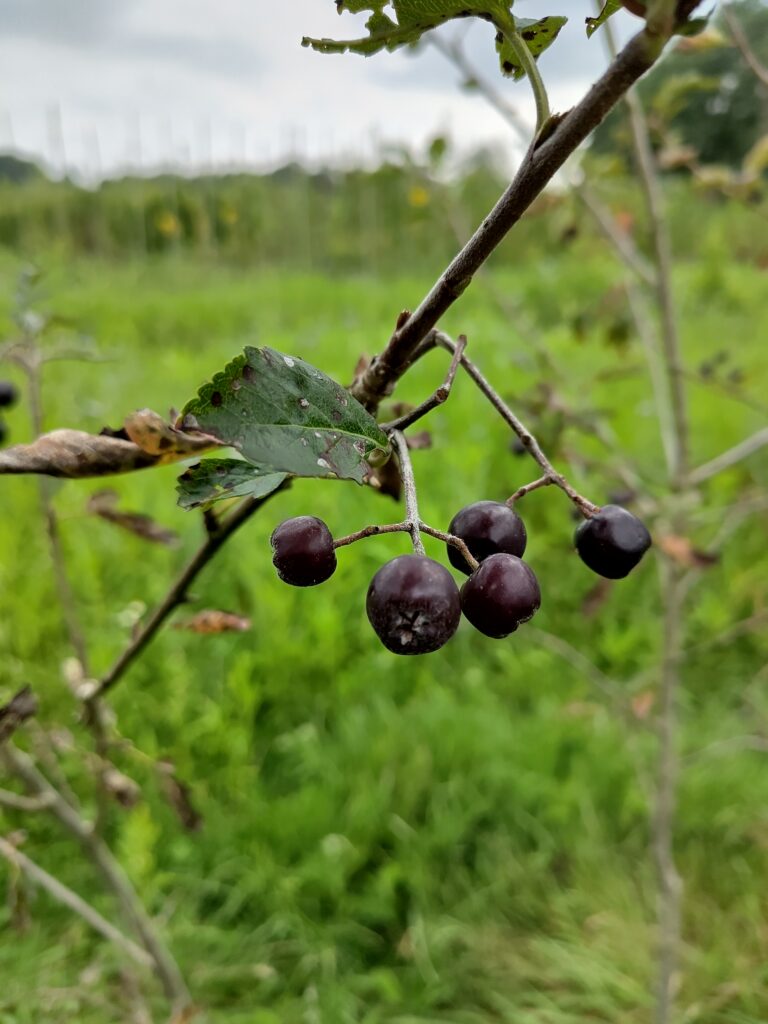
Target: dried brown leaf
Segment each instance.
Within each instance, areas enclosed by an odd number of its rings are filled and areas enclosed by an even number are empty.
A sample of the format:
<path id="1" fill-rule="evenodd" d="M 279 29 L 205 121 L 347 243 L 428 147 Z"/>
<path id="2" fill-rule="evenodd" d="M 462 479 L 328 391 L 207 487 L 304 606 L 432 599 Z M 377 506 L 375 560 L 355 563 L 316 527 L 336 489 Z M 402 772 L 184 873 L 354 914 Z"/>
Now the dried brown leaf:
<path id="1" fill-rule="evenodd" d="M 222 443 L 217 439 L 201 432 L 186 432 L 167 422 L 158 414 L 148 409 L 142 409 L 125 418 L 124 427 L 127 437 L 143 451 L 155 457 L 160 465 L 196 455 L 216 447 L 222 447 Z"/>
<path id="2" fill-rule="evenodd" d="M 632 697 L 631 702 L 631 709 L 635 718 L 642 721 L 647 719 L 655 703 L 656 696 L 653 690 L 645 690 Z"/>
<path id="3" fill-rule="evenodd" d="M 130 808 L 136 805 L 141 798 L 141 791 L 139 785 L 132 779 L 111 765 L 103 773 L 101 777 L 105 790 L 123 807 Z"/>
<path id="4" fill-rule="evenodd" d="M 99 477 L 133 471 L 178 460 L 221 446 L 219 441 L 204 434 L 190 434 L 179 430 L 149 410 L 142 410 L 126 418 L 125 428 L 114 432 L 108 429 L 97 435 L 65 428 L 50 432 L 25 445 L 16 445 L 0 451 L 0 474 L 39 474 L 67 478 Z"/>
<path id="5" fill-rule="evenodd" d="M 72 478 L 95 477 L 133 471 L 153 466 L 158 460 L 141 449 L 131 441 L 103 435 L 92 435 L 78 430 L 60 429 L 44 435 L 27 445 L 16 445 L 0 451 L 0 474 L 42 474 L 55 477 Z"/>
<path id="6" fill-rule="evenodd" d="M 690 539 L 679 535 L 669 534 L 659 538 L 657 542 L 662 551 L 673 561 L 682 566 L 689 568 L 708 568 L 720 562 L 720 555 L 716 553 L 709 553 L 695 547 Z"/>
<path id="7" fill-rule="evenodd" d="M 175 532 L 159 525 L 148 514 L 120 511 L 115 507 L 119 497 L 114 491 L 105 490 L 94 493 L 89 500 L 87 508 L 89 512 L 130 532 L 147 541 L 171 547 L 178 545 L 179 537 Z"/>
<path id="8" fill-rule="evenodd" d="M 168 762 L 161 762 L 159 766 L 161 770 L 161 782 L 164 793 L 170 805 L 177 815 L 183 827 L 188 831 L 199 831 L 203 824 L 203 818 L 192 803 L 190 787 L 176 776 L 174 766 Z"/>
<path id="9" fill-rule="evenodd" d="M 613 586 L 613 581 L 606 579 L 599 579 L 586 595 L 582 601 L 581 608 L 582 613 L 586 618 L 590 618 L 596 615 L 609 596 Z"/>
<path id="10" fill-rule="evenodd" d="M 218 634 L 226 632 L 241 632 L 248 631 L 251 627 L 251 620 L 235 614 L 215 609 L 206 609 L 199 612 L 190 619 L 175 623 L 174 628 L 201 634 Z"/>
<path id="11" fill-rule="evenodd" d="M 25 686 L 15 694 L 8 703 L 0 708 L 0 742 L 7 741 L 24 721 L 36 714 L 38 707 L 37 700 L 29 686 Z"/>

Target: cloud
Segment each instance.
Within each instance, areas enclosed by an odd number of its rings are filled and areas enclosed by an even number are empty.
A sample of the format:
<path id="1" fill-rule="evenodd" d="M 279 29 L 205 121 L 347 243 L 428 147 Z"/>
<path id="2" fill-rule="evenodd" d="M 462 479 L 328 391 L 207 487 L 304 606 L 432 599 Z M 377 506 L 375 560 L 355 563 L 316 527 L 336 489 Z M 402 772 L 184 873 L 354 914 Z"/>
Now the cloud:
<path id="1" fill-rule="evenodd" d="M 67 163 L 95 173 L 118 168 L 133 160 L 147 166 L 172 159 L 195 164 L 236 159 L 258 164 L 291 150 L 325 159 L 373 152 L 380 138 L 416 145 L 437 131 L 451 131 L 465 148 L 509 139 L 508 130 L 482 99 L 461 90 L 457 71 L 430 45 L 415 55 L 405 51 L 371 57 L 320 55 L 300 47 L 301 35 L 352 37 L 359 32 L 362 17 L 338 16 L 333 0 L 59 0 L 0 0 L 0 147 L 10 139 L 2 129 L 4 112 L 13 126 L 15 144 L 57 160 L 51 140 L 49 111 L 55 106 L 61 111 Z M 592 10 L 591 0 L 552 0 L 550 13 L 567 13 L 572 20 L 540 64 L 550 88 L 553 109 L 563 110 L 574 102 L 605 65 L 600 38 L 586 40 L 582 18 Z M 446 25 L 442 33 L 464 33 L 468 56 L 530 121 L 534 109 L 527 84 L 499 78 L 491 28 L 474 20 Z M 531 16 L 540 0 L 518 0 L 514 11 Z"/>

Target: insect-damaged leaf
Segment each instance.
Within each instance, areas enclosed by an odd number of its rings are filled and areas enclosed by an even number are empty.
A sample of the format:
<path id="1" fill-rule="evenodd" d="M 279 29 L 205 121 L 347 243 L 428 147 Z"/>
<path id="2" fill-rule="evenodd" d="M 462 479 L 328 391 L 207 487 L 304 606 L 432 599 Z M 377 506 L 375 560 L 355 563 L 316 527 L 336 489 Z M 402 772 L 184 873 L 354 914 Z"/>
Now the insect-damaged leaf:
<path id="1" fill-rule="evenodd" d="M 202 387 L 197 397 L 184 408 L 180 425 L 182 430 L 201 431 L 238 450 L 244 458 L 257 465 L 261 473 L 282 472 L 305 477 L 336 477 L 363 482 L 370 472 L 370 465 L 383 461 L 391 453 L 388 438 L 370 414 L 343 387 L 316 368 L 296 357 L 288 356 L 269 348 L 247 348 L 209 383 Z"/>
<path id="2" fill-rule="evenodd" d="M 552 43 L 567 19 L 559 17 L 546 17 L 538 20 L 514 19 L 511 13 L 512 3 L 501 0 L 336 0 L 337 11 L 353 13 L 371 12 L 366 24 L 368 35 L 359 39 L 346 40 L 320 39 L 305 37 L 301 43 L 323 53 L 352 52 L 368 56 L 386 49 L 392 51 L 402 46 L 416 44 L 424 33 L 439 26 L 452 19 L 474 17 L 490 21 L 501 33 L 514 24 L 535 58 Z M 503 72 L 520 79 L 524 72 L 508 43 L 499 41 L 497 45 Z M 394 18 L 384 11 L 387 7 L 391 8 Z"/>
<path id="3" fill-rule="evenodd" d="M 551 16 L 537 20 L 516 18 L 517 30 L 535 58 L 543 52 L 554 42 L 560 31 L 567 22 L 567 18 Z M 524 78 L 525 72 L 511 45 L 502 33 L 498 33 L 496 39 L 496 47 L 499 57 L 502 73 L 517 80 Z"/>
<path id="4" fill-rule="evenodd" d="M 623 5 L 621 0 L 605 0 L 600 13 L 596 16 L 585 18 L 586 26 L 587 36 L 591 37 L 597 29 L 601 27 L 608 19 L 621 9 Z"/>
<path id="5" fill-rule="evenodd" d="M 186 470 L 177 481 L 178 503 L 182 508 L 190 510 L 225 499 L 239 497 L 264 497 L 276 489 L 287 478 L 287 474 L 261 470 L 258 466 L 246 461 L 231 459 L 207 459 Z"/>

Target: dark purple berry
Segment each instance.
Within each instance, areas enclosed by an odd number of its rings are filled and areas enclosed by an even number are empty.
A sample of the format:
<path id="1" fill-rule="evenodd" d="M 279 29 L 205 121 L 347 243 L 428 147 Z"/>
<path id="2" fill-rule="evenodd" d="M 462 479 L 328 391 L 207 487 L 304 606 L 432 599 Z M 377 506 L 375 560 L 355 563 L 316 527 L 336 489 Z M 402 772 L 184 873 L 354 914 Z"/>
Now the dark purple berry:
<path id="1" fill-rule="evenodd" d="M 325 581 L 334 573 L 337 564 L 332 535 L 324 522 L 315 516 L 301 516 L 286 520 L 277 527 L 272 534 L 273 562 L 281 579 L 290 585 L 304 587 L 317 585 Z"/>
<path id="2" fill-rule="evenodd" d="M 488 557 L 463 585 L 461 592 L 462 611 L 475 628 L 486 635 L 495 638 L 503 638 L 516 630 L 519 625 L 529 620 L 540 607 L 541 600 L 540 589 L 535 575 L 528 565 L 518 557 L 507 553 L 497 553 Z"/>
<path id="3" fill-rule="evenodd" d="M 460 622 L 461 610 L 459 591 L 449 571 L 437 562 L 425 556 L 412 554 L 397 557 L 380 568 L 374 576 L 368 590 L 366 608 L 370 623 L 385 647 L 393 653 L 404 655 L 425 654 L 439 649 L 454 635 Z"/>
<path id="4" fill-rule="evenodd" d="M 13 383 L 8 381 L 0 381 L 0 407 L 4 408 L 14 405 L 18 399 L 18 393 L 17 389 Z"/>
<path id="5" fill-rule="evenodd" d="M 460 510 L 451 521 L 448 532 L 464 540 L 472 555 L 480 562 L 493 554 L 503 552 L 521 557 L 526 549 L 527 535 L 523 521 L 515 511 L 503 503 L 486 500 L 473 503 Z M 451 545 L 447 545 L 449 560 L 454 567 L 468 575 L 473 571 L 459 551 Z"/>
<path id="6" fill-rule="evenodd" d="M 642 521 L 621 506 L 609 504 L 604 506 L 593 516 L 583 521 L 576 531 L 574 540 L 577 551 L 586 565 L 599 575 L 611 579 L 625 578 L 638 563 L 651 545 L 651 536 Z"/>

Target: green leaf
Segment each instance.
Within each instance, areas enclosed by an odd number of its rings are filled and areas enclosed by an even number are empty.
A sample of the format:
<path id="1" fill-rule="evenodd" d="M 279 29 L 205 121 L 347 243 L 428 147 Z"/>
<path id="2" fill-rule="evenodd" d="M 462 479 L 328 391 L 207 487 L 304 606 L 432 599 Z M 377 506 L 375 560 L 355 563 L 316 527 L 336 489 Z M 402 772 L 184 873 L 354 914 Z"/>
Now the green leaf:
<path id="1" fill-rule="evenodd" d="M 324 53 L 351 52 L 369 56 L 385 49 L 391 51 L 403 46 L 416 44 L 425 32 L 440 26 L 449 20 L 474 16 L 493 23 L 500 33 L 511 24 L 515 24 L 535 58 L 552 43 L 567 19 L 558 17 L 547 17 L 538 20 L 513 19 L 511 13 L 512 2 L 500 0 L 337 0 L 337 10 L 351 13 L 372 12 L 366 23 L 368 36 L 350 40 L 319 39 L 304 37 L 302 44 Z M 496 38 L 503 72 L 516 78 L 522 78 L 524 73 L 508 44 Z M 383 10 L 389 6 L 395 14 L 395 21 Z"/>
<path id="2" fill-rule="evenodd" d="M 600 12 L 596 17 L 586 17 L 586 28 L 587 36 L 590 37 L 613 15 L 623 7 L 621 0 L 605 0 L 604 6 Z"/>
<path id="3" fill-rule="evenodd" d="M 178 505 L 187 510 L 195 509 L 222 500 L 237 497 L 263 497 L 269 494 L 284 482 L 289 474 L 266 471 L 244 460 L 210 458 L 190 467 L 179 478 L 177 483 Z"/>
<path id="4" fill-rule="evenodd" d="M 257 465 L 260 473 L 283 472 L 305 477 L 337 477 L 362 483 L 369 474 L 369 466 L 384 461 L 391 451 L 388 438 L 370 414 L 343 387 L 316 368 L 296 357 L 288 356 L 269 348 L 248 348 L 205 386 L 183 411 L 182 424 L 189 430 L 200 430 L 237 449 L 244 458 Z"/>
<path id="5" fill-rule="evenodd" d="M 563 27 L 567 22 L 567 18 L 552 16 L 537 20 L 516 18 L 515 23 L 518 32 L 535 58 L 545 51 L 555 40 Z M 501 69 L 504 74 L 516 80 L 521 79 L 525 74 L 513 49 L 503 34 L 499 32 L 496 37 L 496 48 L 499 55 Z"/>

